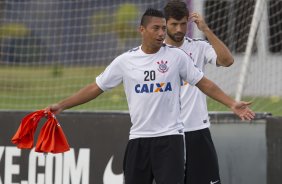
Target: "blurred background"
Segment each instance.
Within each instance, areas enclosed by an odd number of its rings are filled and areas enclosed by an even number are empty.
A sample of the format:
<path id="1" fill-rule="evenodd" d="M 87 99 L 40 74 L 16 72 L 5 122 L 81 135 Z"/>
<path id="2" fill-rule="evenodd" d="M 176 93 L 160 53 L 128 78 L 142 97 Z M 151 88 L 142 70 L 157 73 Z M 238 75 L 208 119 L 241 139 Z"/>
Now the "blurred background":
<path id="1" fill-rule="evenodd" d="M 150 1 L 146 0 L 121 0 L 111 1 L 85 0 L 81 1 L 53 0 L 46 1 L 40 0 L 11 0 L 0 2 L 0 109 L 11 110 L 31 110 L 43 108 L 50 104 L 70 95 L 87 84 L 93 81 L 116 56 L 140 44 L 140 37 L 138 31 L 139 19 L 146 8 L 151 7 L 162 9 L 167 1 L 163 0 Z M 237 99 L 254 101 L 252 107 L 256 112 L 268 112 L 274 115 L 282 115 L 282 75 L 281 71 L 282 67 L 282 0 L 233 0 L 204 0 L 198 1 L 186 0 L 191 12 L 196 11 L 202 14 L 210 27 L 223 42 L 228 46 L 235 58 L 235 62 L 232 67 L 220 69 L 220 72 L 208 67 L 206 74 L 230 95 Z M 78 110 L 92 111 L 101 110 L 128 110 L 125 96 L 121 86 L 106 94 L 94 101 L 73 109 Z M 209 111 L 229 111 L 224 106 L 209 99 Z M 189 36 L 195 38 L 204 38 L 193 23 L 189 23 Z M 256 8 L 258 13 L 254 14 Z"/>

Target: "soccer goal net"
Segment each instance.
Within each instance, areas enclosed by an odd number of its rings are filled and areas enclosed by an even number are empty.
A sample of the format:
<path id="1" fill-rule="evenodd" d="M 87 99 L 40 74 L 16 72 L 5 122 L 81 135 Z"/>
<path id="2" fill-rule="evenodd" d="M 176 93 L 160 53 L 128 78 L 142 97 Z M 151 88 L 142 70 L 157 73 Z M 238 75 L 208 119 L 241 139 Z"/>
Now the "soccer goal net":
<path id="1" fill-rule="evenodd" d="M 81 1 L 57 0 L 40 1 L 36 0 L 8 0 L 0 2 L 0 109 L 30 110 L 43 108 L 50 104 L 55 102 L 72 94 L 95 79 L 116 56 L 140 44 L 140 37 L 137 31 L 141 16 L 145 9 L 151 7 L 159 9 L 163 8 L 167 0 L 120 0 L 116 1 L 108 0 L 85 0 Z M 280 71 L 282 67 L 282 0 L 207 0 L 203 1 L 193 0 L 186 0 L 190 11 L 196 11 L 202 14 L 210 27 L 219 38 L 230 48 L 235 59 L 235 64 L 228 68 L 207 68 L 207 76 L 219 85 L 227 94 L 240 99 L 253 101 L 252 108 L 256 111 L 265 111 L 282 116 L 282 87 L 281 83 L 282 75 Z M 124 110 L 128 109 L 122 86 L 105 93 L 94 101 L 75 108 L 75 110 Z M 191 22 L 188 35 L 194 38 L 206 38 L 197 29 L 195 25 Z M 209 100 L 209 111 L 223 111 L 227 109 L 222 105 Z"/>

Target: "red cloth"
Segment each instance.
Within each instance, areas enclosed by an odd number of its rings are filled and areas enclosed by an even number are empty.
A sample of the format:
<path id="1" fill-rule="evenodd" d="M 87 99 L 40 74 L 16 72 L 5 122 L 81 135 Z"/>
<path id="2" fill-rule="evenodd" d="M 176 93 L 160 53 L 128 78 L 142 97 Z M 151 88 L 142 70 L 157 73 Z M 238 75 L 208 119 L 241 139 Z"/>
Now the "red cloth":
<path id="1" fill-rule="evenodd" d="M 65 137 L 64 133 L 60 125 L 55 117 L 51 118 L 49 118 L 42 128 L 40 133 L 38 139 L 35 150 L 37 152 L 42 152 L 49 153 L 47 152 L 56 153 L 60 153 L 68 151 L 70 149 L 66 138 Z"/>
<path id="2" fill-rule="evenodd" d="M 70 150 L 69 145 L 61 127 L 54 115 L 49 111 L 44 110 L 40 110 L 29 114 L 23 118 L 20 126 L 15 134 L 12 139 L 12 143 L 16 144 L 18 148 L 33 148 L 34 133 L 41 118 L 46 117 L 48 118 L 41 130 L 37 141 L 35 151 L 38 152 L 42 152 L 49 153 L 47 152 L 56 153 L 60 153 Z"/>
<path id="3" fill-rule="evenodd" d="M 45 110 L 40 110 L 29 114 L 23 118 L 19 127 L 16 133 L 13 137 L 12 139 L 12 143 L 17 145 L 18 148 L 32 148 L 33 146 L 34 134 L 39 122 L 41 118 L 45 116 L 46 112 Z"/>

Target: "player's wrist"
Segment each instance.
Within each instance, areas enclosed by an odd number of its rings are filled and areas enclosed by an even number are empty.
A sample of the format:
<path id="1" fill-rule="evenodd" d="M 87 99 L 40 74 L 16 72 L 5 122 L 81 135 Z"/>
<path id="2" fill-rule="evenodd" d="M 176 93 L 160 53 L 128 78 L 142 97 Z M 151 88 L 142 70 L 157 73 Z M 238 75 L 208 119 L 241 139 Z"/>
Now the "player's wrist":
<path id="1" fill-rule="evenodd" d="M 208 34 L 212 32 L 212 30 L 207 26 L 206 26 L 202 28 L 202 32 L 205 34 Z"/>
<path id="2" fill-rule="evenodd" d="M 68 108 L 67 107 L 65 103 L 64 102 L 60 102 L 54 105 L 54 110 L 59 113 L 64 110 Z"/>
<path id="3" fill-rule="evenodd" d="M 226 105 L 233 111 L 236 109 L 237 103 L 237 102 L 233 100 Z"/>

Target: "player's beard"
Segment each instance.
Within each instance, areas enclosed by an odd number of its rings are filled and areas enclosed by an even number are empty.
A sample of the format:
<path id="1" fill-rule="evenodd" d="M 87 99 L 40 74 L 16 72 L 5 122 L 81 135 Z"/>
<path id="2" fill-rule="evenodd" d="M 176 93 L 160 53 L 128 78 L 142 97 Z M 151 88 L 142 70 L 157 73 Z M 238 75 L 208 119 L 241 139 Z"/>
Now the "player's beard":
<path id="1" fill-rule="evenodd" d="M 181 32 L 179 32 L 174 34 L 170 33 L 167 29 L 167 36 L 171 37 L 169 38 L 171 39 L 175 42 L 182 42 L 184 38 L 185 34 Z"/>

